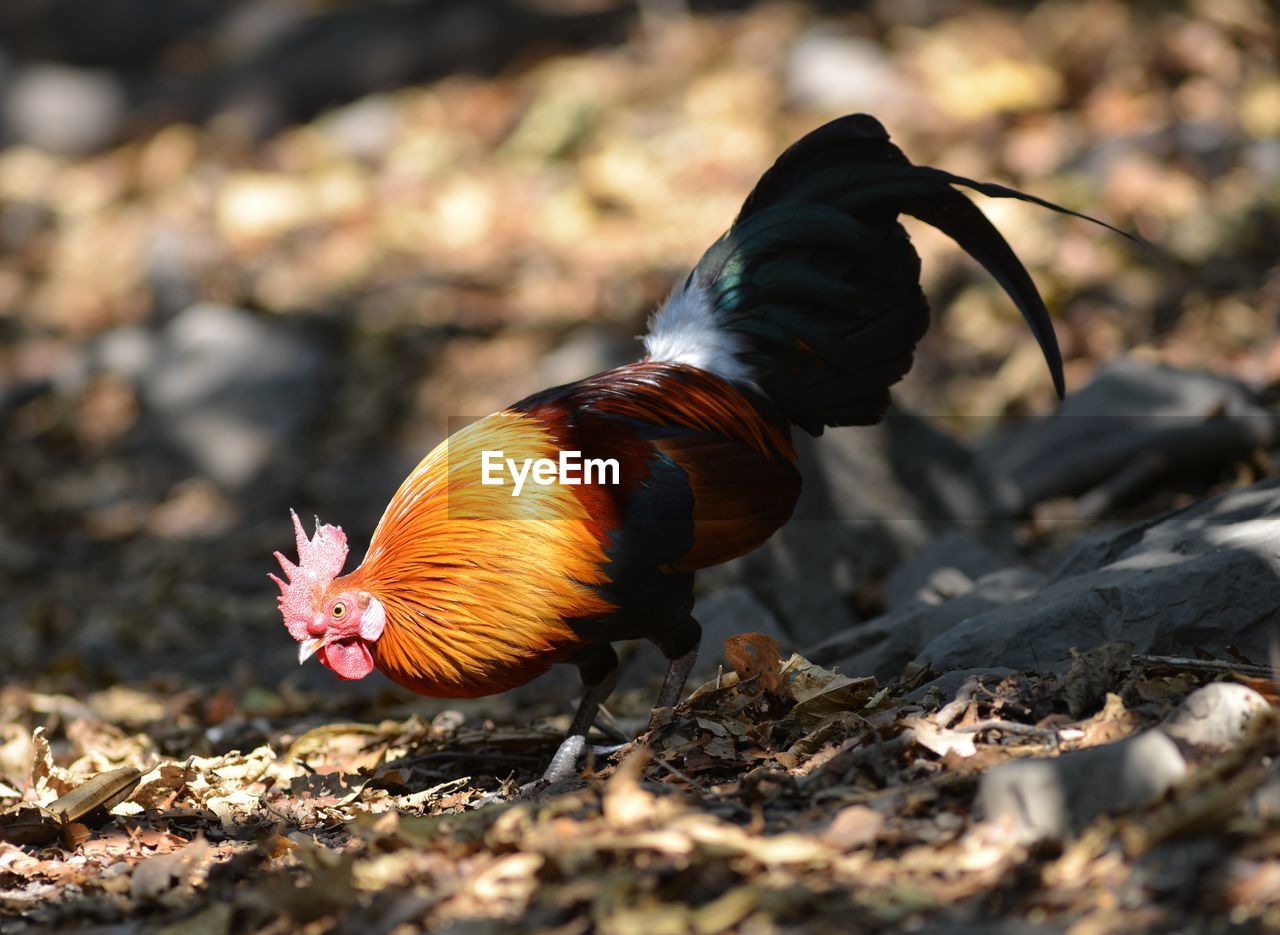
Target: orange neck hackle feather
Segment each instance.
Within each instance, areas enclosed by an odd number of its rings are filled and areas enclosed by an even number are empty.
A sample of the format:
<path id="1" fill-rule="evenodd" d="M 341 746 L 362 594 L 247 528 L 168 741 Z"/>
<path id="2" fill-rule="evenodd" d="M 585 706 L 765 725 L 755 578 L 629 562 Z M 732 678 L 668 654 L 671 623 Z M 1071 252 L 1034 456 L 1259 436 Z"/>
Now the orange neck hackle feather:
<path id="1" fill-rule="evenodd" d="M 419 693 L 439 697 L 477 697 L 525 683 L 565 657 L 583 642 L 564 620 L 603 615 L 615 609 L 590 587 L 604 583 L 604 537 L 595 531 L 583 503 L 565 486 L 526 484 L 518 498 L 511 495 L 512 486 L 481 485 L 482 451 L 503 451 L 505 459 L 553 458 L 558 454 L 546 430 L 534 418 L 504 411 L 470 424 L 439 445 L 413 471 L 391 500 L 374 534 L 364 562 L 334 588 L 361 587 L 372 593 L 385 607 L 386 625 L 374 651 L 376 664 L 385 675 Z"/>

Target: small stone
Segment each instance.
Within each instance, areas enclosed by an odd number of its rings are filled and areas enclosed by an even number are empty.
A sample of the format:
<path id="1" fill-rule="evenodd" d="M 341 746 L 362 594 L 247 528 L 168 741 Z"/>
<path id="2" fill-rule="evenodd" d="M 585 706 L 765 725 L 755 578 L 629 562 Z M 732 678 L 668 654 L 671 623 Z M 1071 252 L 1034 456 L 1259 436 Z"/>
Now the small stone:
<path id="1" fill-rule="evenodd" d="M 1191 693 L 1166 720 L 1161 729 L 1176 740 L 1196 748 L 1218 751 L 1231 747 L 1243 738 L 1248 723 L 1254 715 L 1268 707 L 1268 702 L 1260 693 L 1242 684 L 1227 682 L 1216 682 L 1202 687 Z"/>
<path id="2" fill-rule="evenodd" d="M 877 42 L 855 36 L 841 35 L 827 30 L 817 29 L 800 38 L 793 48 L 787 67 L 787 89 L 790 97 L 806 106 L 819 109 L 856 109 L 874 113 L 886 109 L 899 110 L 917 100 L 918 90 L 910 78 Z"/>
<path id="3" fill-rule="evenodd" d="M 93 152 L 112 142 L 119 132 L 125 114 L 126 100 L 125 93 L 118 80 L 109 73 L 57 64 L 34 64 L 21 69 L 11 82 L 4 103 L 5 116 L 9 129 L 16 137 L 41 149 L 64 154 L 79 154 Z"/>
<path id="4" fill-rule="evenodd" d="M 821 835 L 823 841 L 843 851 L 849 851 L 872 844 L 885 823 L 884 814 L 868 806 L 856 804 L 844 807 L 835 817 L 830 825 Z"/>
<path id="5" fill-rule="evenodd" d="M 1148 804 L 1177 782 L 1186 774 L 1187 766 L 1174 741 L 1157 729 L 1113 743 L 1068 753 L 1056 758 L 1024 759 L 998 765 L 981 778 L 978 803 L 986 820 L 1009 822 L 1019 838 L 1026 843 L 1047 839 L 1063 841 L 1084 829 L 1098 814 L 1121 814 Z"/>
<path id="6" fill-rule="evenodd" d="M 316 413 L 322 400 L 319 390 L 323 356 L 314 342 L 281 324 L 232 307 L 201 303 L 182 311 L 161 333 L 154 367 L 144 376 L 143 396 L 160 434 L 186 455 L 204 475 L 227 488 L 238 489 L 260 478 L 270 465 L 296 448 L 305 425 Z"/>
<path id="7" fill-rule="evenodd" d="M 382 94 L 373 94 L 334 110 L 318 121 L 320 129 L 332 143 L 350 157 L 372 161 L 384 155 L 392 144 L 398 131 L 398 115 L 391 98 Z"/>
<path id="8" fill-rule="evenodd" d="M 156 356 L 156 341 L 152 333 L 140 327 L 132 326 L 122 326 L 103 333 L 96 346 L 95 364 L 113 374 L 133 379 L 140 379 L 153 364 Z"/>

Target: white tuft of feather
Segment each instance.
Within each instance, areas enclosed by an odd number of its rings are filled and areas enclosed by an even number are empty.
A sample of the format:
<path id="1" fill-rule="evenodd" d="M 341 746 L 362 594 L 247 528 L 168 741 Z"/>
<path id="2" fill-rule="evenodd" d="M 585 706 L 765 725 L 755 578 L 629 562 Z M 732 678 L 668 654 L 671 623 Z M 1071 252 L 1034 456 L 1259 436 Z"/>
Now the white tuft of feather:
<path id="1" fill-rule="evenodd" d="M 684 284 L 676 287 L 666 301 L 652 317 L 649 324 L 650 331 L 643 339 L 649 359 L 684 364 L 713 373 L 729 381 L 750 386 L 755 385 L 750 371 L 739 356 L 742 345 L 739 337 L 725 329 L 716 321 L 710 296 L 705 287 L 691 276 Z"/>

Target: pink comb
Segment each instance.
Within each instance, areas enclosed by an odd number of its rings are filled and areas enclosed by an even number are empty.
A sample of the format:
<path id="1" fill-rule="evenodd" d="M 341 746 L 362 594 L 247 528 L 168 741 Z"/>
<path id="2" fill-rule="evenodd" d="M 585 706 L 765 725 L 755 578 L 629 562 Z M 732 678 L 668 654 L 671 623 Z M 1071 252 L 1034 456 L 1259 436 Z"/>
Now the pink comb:
<path id="1" fill-rule="evenodd" d="M 316 611 L 315 602 L 317 596 L 342 570 L 348 552 L 345 535 L 340 527 L 320 524 L 317 518 L 315 536 L 309 540 L 296 513 L 291 511 L 300 563 L 296 566 L 278 551 L 274 553 L 288 579 L 287 583 L 274 574 L 268 576 L 280 587 L 279 606 L 290 635 L 300 641 L 312 637 L 307 628 Z"/>

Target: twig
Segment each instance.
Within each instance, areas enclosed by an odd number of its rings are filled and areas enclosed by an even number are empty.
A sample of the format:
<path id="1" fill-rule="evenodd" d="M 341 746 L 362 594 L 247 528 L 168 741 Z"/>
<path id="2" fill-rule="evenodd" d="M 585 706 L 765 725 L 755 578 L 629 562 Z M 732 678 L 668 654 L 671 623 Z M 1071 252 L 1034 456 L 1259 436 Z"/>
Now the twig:
<path id="1" fill-rule="evenodd" d="M 977 676 L 970 676 L 959 688 L 954 699 L 936 712 L 933 718 L 934 723 L 941 728 L 947 728 L 959 717 L 971 702 L 975 693 L 981 686 Z"/>
<path id="2" fill-rule="evenodd" d="M 975 733 L 990 729 L 1004 731 L 1005 733 L 1039 737 L 1043 739 L 1051 740 L 1056 744 L 1060 743 L 1062 739 L 1060 730 L 1052 728 L 1047 728 L 999 719 L 986 719 L 972 724 L 954 728 L 955 732 L 966 733 Z"/>
<path id="3" fill-rule="evenodd" d="M 1219 673 L 1228 673 L 1233 672 L 1260 678 L 1275 679 L 1280 678 L 1280 671 L 1270 666 L 1215 660 L 1208 660 L 1186 657 L 1134 654 L 1133 660 L 1151 666 L 1164 666 L 1172 668 Z"/>
<path id="4" fill-rule="evenodd" d="M 260 795 L 258 799 L 258 804 L 264 809 L 286 823 L 296 823 L 296 819 L 282 813 L 272 806 L 267 797 L 269 793 L 269 790 Z"/>
<path id="5" fill-rule="evenodd" d="M 691 787 L 697 787 L 694 780 L 650 748 L 645 748 L 651 754 L 653 762 L 662 767 L 678 779 L 686 783 Z M 712 794 L 710 790 L 699 790 L 704 795 Z"/>

